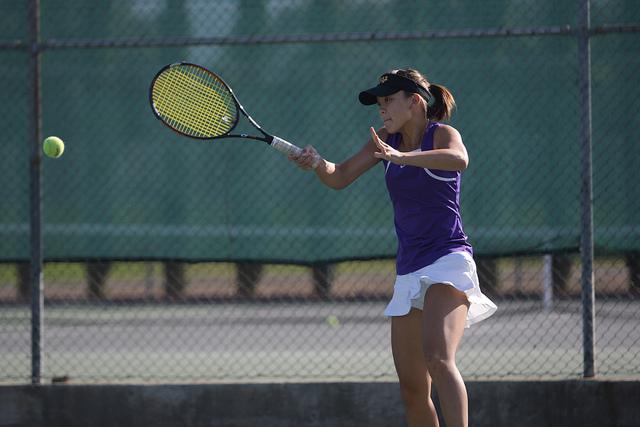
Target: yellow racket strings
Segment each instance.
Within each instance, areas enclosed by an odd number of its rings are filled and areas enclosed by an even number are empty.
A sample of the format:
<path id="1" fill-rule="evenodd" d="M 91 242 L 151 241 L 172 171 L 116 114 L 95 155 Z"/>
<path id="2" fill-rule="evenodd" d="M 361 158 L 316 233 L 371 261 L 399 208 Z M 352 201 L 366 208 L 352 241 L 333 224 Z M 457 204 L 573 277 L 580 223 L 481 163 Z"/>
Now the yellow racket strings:
<path id="1" fill-rule="evenodd" d="M 207 138 L 226 134 L 232 129 L 236 121 L 237 109 L 231 94 L 222 82 L 217 78 L 201 68 L 188 65 L 180 65 L 166 69 L 156 80 L 152 92 L 152 97 L 155 108 L 165 122 L 172 127 L 181 132 L 191 136 Z"/>

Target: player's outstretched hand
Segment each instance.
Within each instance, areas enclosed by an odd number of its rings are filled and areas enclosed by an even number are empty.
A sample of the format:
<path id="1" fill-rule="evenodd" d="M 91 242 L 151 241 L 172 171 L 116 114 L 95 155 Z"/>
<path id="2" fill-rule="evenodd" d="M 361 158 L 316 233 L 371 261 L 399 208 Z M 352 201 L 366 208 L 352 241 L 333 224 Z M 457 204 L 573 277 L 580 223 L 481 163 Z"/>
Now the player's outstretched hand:
<path id="1" fill-rule="evenodd" d="M 370 127 L 371 136 L 373 140 L 377 147 L 378 151 L 373 153 L 374 157 L 390 161 L 391 163 L 401 164 L 403 154 L 389 145 L 384 142 L 377 134 L 374 128 Z"/>
<path id="2" fill-rule="evenodd" d="M 313 146 L 309 145 L 302 150 L 302 152 L 298 155 L 291 154 L 287 157 L 296 164 L 300 169 L 305 170 L 312 170 L 320 163 L 321 157 Z"/>

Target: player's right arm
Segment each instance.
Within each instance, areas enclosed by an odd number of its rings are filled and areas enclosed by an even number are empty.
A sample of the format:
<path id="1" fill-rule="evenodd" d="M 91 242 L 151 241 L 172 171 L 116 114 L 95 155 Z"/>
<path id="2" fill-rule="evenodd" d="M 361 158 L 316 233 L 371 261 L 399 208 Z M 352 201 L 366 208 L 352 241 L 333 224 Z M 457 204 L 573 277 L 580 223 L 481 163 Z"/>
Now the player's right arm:
<path id="1" fill-rule="evenodd" d="M 315 172 L 321 182 L 331 188 L 338 190 L 345 188 L 365 172 L 371 168 L 381 160 L 375 157 L 373 153 L 377 151 L 377 146 L 370 137 L 365 145 L 355 154 L 344 162 L 336 164 L 325 159 L 321 158 Z M 303 169 L 309 170 L 315 156 L 320 157 L 313 146 L 306 146 L 300 156 L 296 157 L 290 156 L 290 159 Z M 386 141 L 388 134 L 384 127 L 377 131 L 379 137 L 384 141 Z"/>

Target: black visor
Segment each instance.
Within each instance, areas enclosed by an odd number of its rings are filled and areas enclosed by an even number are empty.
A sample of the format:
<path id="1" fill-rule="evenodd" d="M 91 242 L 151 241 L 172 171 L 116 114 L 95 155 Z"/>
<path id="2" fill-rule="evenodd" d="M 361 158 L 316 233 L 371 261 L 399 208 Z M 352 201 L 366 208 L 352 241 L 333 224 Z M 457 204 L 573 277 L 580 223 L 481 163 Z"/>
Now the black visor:
<path id="1" fill-rule="evenodd" d="M 423 86 L 408 78 L 395 74 L 388 73 L 382 75 L 379 80 L 379 84 L 376 86 L 367 90 L 360 92 L 359 97 L 359 101 L 365 105 L 372 105 L 377 103 L 377 97 L 384 97 L 402 90 L 412 93 L 416 93 L 422 95 L 430 106 L 433 104 L 433 97 L 429 91 Z"/>

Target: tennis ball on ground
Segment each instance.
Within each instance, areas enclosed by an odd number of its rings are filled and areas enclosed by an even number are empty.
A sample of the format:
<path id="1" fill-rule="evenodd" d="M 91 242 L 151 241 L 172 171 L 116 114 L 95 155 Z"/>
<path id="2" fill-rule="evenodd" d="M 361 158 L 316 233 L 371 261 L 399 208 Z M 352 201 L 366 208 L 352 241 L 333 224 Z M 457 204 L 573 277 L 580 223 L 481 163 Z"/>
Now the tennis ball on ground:
<path id="1" fill-rule="evenodd" d="M 58 158 L 63 154 L 64 150 L 64 145 L 63 141 L 59 138 L 55 136 L 49 136 L 44 140 L 43 145 L 43 150 L 45 154 L 49 157 L 54 158 Z"/>
<path id="2" fill-rule="evenodd" d="M 340 322 L 338 318 L 336 316 L 332 315 L 328 316 L 327 316 L 326 320 L 325 320 L 328 325 L 332 327 L 338 327 L 340 326 Z"/>

